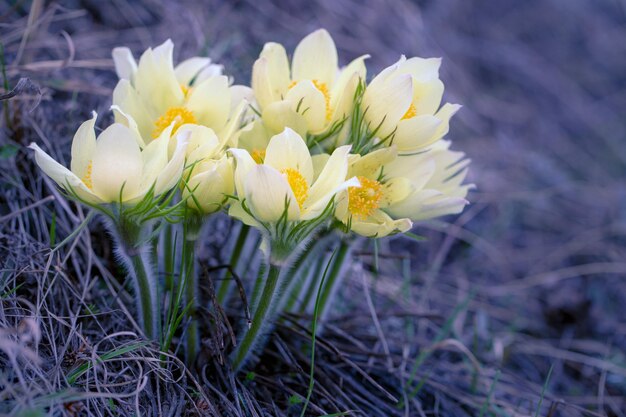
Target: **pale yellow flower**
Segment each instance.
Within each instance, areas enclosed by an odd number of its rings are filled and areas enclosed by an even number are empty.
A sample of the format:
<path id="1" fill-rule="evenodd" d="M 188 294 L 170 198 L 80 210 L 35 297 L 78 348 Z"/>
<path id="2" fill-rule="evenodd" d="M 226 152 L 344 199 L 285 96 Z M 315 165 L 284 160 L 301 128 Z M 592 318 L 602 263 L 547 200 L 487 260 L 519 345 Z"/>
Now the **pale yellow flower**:
<path id="1" fill-rule="evenodd" d="M 363 98 L 364 117 L 371 131 L 375 131 L 377 138 L 394 144 L 400 153 L 411 152 L 425 148 L 448 134 L 450 118 L 460 109 L 461 105 L 446 103 L 440 108 L 444 87 L 439 77 L 440 58 L 425 59 L 416 57 L 407 59 L 403 56 L 397 63 L 385 69 L 370 82 L 365 91 Z"/>
<path id="2" fill-rule="evenodd" d="M 253 67 L 252 86 L 264 123 L 272 132 L 277 133 L 288 127 L 303 135 L 307 133 L 317 134 L 325 131 L 336 122 L 348 116 L 352 110 L 354 94 L 360 79 L 365 79 L 366 70 L 364 63 L 365 56 L 359 57 L 342 69 L 338 68 L 337 51 L 333 40 L 326 30 L 320 29 L 306 36 L 296 47 L 290 67 L 286 52 L 283 46 L 277 43 L 267 43 Z"/>
<path id="3" fill-rule="evenodd" d="M 212 130 L 206 127 L 197 125 L 183 125 L 178 132 L 189 132 L 189 144 L 187 150 L 187 162 L 190 167 L 189 172 L 185 173 L 186 184 L 182 191 L 182 197 L 186 199 L 188 206 L 204 214 L 209 214 L 217 211 L 223 207 L 227 201 L 227 196 L 234 194 L 233 160 L 225 154 L 223 145 Z M 193 192 L 193 196 L 189 195 Z"/>
<path id="4" fill-rule="evenodd" d="M 121 202 L 131 205 L 141 200 L 152 187 L 153 196 L 158 196 L 172 189 L 180 180 L 184 165 L 187 142 L 186 134 L 175 135 L 176 147 L 171 158 L 168 158 L 168 149 L 173 125 L 166 128 L 159 137 L 154 140 L 142 150 L 139 146 L 140 139 L 136 131 L 120 123 L 114 123 L 96 137 L 94 129 L 96 118 L 95 112 L 93 118 L 83 123 L 75 134 L 72 145 L 70 170 L 54 160 L 34 143 L 29 146 L 35 153 L 36 162 L 42 170 L 62 188 L 89 203 L 94 204 Z"/>
<path id="5" fill-rule="evenodd" d="M 272 224 L 278 222 L 285 212 L 287 221 L 302 221 L 313 220 L 322 214 L 336 194 L 349 186 L 355 186 L 359 183 L 353 180 L 347 180 L 349 146 L 343 146 L 336 149 L 326 162 L 319 175 L 315 178 L 313 161 L 304 140 L 293 130 L 286 128 L 282 133 L 272 137 L 267 147 L 262 164 L 257 163 L 247 150 L 240 149 L 230 149 L 236 160 L 235 185 L 239 201 L 232 204 L 229 213 L 249 225 L 260 226 L 260 222 Z M 250 213 L 245 211 L 242 204 L 248 208 Z"/>
<path id="6" fill-rule="evenodd" d="M 174 67 L 173 62 L 173 44 L 169 39 L 159 46 L 145 51 L 137 64 L 127 48 L 114 48 L 113 55 L 117 72 L 121 78 L 113 92 L 113 102 L 116 121 L 126 124 L 128 119 L 121 114 L 130 115 L 136 122 L 144 144 L 159 136 L 164 129 L 174 123 L 173 133 L 184 124 L 198 124 L 211 128 L 225 141 L 229 140 L 235 130 L 232 125 L 237 126 L 244 109 L 244 98 L 251 96 L 251 89 L 243 86 L 230 86 L 228 77 L 221 75 L 221 68 L 211 64 L 208 58 L 193 57 Z"/>
<path id="7" fill-rule="evenodd" d="M 395 147 L 384 148 L 370 153 L 364 156 L 351 155 L 349 174 L 359 178 L 360 188 L 350 188 L 339 197 L 335 215 L 355 233 L 368 237 L 382 237 L 392 234 L 405 232 L 411 229 L 412 222 L 449 214 L 459 213 L 467 203 L 465 197 L 471 185 L 461 185 L 467 173 L 468 160 L 464 160 L 464 153 L 448 151 L 449 142 L 442 141 L 427 151 L 419 154 L 405 155 L 398 155 Z"/>

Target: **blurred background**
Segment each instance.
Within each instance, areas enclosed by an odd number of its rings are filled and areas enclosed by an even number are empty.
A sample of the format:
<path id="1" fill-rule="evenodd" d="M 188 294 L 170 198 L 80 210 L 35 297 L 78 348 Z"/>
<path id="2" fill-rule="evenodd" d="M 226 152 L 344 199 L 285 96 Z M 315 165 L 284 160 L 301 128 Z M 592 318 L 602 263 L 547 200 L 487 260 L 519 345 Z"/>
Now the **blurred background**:
<path id="1" fill-rule="evenodd" d="M 402 262 L 388 261 L 388 269 L 373 284 L 377 311 L 390 312 L 399 305 L 418 314 L 435 313 L 449 318 L 459 304 L 469 299 L 465 312 L 454 318 L 451 334 L 469 349 L 493 381 L 496 377 L 495 399 L 528 416 L 542 390 L 546 396 L 541 415 L 626 415 L 626 25 L 626 2 L 622 0 L 402 0 L 236 1 L 82 0 L 50 2 L 0 1 L 0 40 L 4 47 L 5 91 L 15 87 L 20 76 L 30 79 L 15 102 L 22 111 L 14 124 L 35 122 L 40 130 L 25 127 L 1 139 L 3 159 L 28 157 L 19 147 L 45 136 L 46 145 L 67 156 L 72 133 L 93 108 L 104 116 L 116 80 L 109 54 L 113 46 L 129 46 L 136 54 L 169 38 L 175 42 L 175 61 L 199 54 L 209 56 L 239 83 L 249 83 L 251 66 L 266 41 L 279 41 L 291 52 L 301 37 L 322 26 L 335 38 L 342 65 L 367 52 L 369 78 L 401 56 L 443 57 L 441 77 L 446 86 L 445 100 L 465 105 L 451 122 L 452 149 L 465 151 L 472 160 L 470 180 L 477 185 L 466 211 L 460 216 L 417 225 L 414 232 L 429 239 L 425 242 L 398 239 L 381 243 L 380 254 L 402 254 Z M 459 358 L 445 354 L 425 365 L 442 395 L 473 399 L 473 394 L 453 365 Z M 33 195 L 12 190 L 5 172 L 0 217 L 33 201 Z M 362 303 L 361 279 L 353 279 L 346 285 L 343 305 L 335 315 L 344 318 Z M 8 223 L 0 226 L 4 257 L 19 257 Z M 429 341 L 429 324 L 419 319 L 413 332 Z M 385 329 L 394 332 L 398 323 L 382 318 Z"/>

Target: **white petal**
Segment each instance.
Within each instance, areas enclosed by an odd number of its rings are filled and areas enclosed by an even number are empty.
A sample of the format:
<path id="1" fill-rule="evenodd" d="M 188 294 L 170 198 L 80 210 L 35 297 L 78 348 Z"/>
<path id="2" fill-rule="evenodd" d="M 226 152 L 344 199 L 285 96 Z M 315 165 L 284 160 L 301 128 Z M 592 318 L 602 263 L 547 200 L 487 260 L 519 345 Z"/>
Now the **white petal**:
<path id="1" fill-rule="evenodd" d="M 186 149 L 187 149 L 190 133 L 188 132 L 184 132 L 180 134 L 176 134 L 175 139 L 177 143 L 176 148 L 172 157 L 157 178 L 154 191 L 155 195 L 159 195 L 170 190 L 180 182 L 185 162 Z"/>
<path id="2" fill-rule="evenodd" d="M 114 63 L 116 72 L 119 79 L 124 79 L 132 81 L 134 75 L 137 69 L 137 64 L 130 49 L 126 47 L 115 47 L 112 52 L 112 56 Z"/>
<path id="3" fill-rule="evenodd" d="M 348 170 L 348 156 L 351 146 L 341 146 L 334 151 L 317 179 L 309 191 L 308 200 L 315 201 L 321 198 L 331 190 L 335 188 L 340 184 L 345 181 Z"/>
<path id="4" fill-rule="evenodd" d="M 285 99 L 291 102 L 291 109 L 303 116 L 307 123 L 307 129 L 312 133 L 317 133 L 324 130 L 327 124 L 326 101 L 324 94 L 319 90 L 315 86 L 311 81 L 305 80 L 298 83 L 288 91 Z"/>
<path id="5" fill-rule="evenodd" d="M 192 89 L 186 107 L 193 112 L 198 123 L 210 127 L 215 131 L 219 131 L 224 128 L 228 119 L 231 105 L 231 100 L 228 83 L 228 79 L 225 75 L 206 79 Z"/>
<path id="6" fill-rule="evenodd" d="M 413 103 L 414 103 L 417 115 L 433 115 L 440 106 L 444 91 L 444 84 L 439 80 L 435 80 L 431 82 L 425 83 L 413 82 L 414 90 L 414 98 Z"/>
<path id="7" fill-rule="evenodd" d="M 242 149 L 233 148 L 229 150 L 234 157 L 236 161 L 235 178 L 235 184 L 238 196 L 241 199 L 245 197 L 245 179 L 247 178 L 248 174 L 257 164 L 247 151 Z"/>
<path id="8" fill-rule="evenodd" d="M 266 150 L 264 164 L 271 166 L 281 172 L 285 169 L 290 168 L 294 169 L 302 175 L 309 186 L 313 181 L 313 166 L 309 150 L 303 138 L 291 129 L 286 128 L 283 132 L 271 138 Z"/>
<path id="9" fill-rule="evenodd" d="M 84 177 L 88 170 L 88 167 L 92 160 L 96 145 L 96 137 L 94 128 L 97 117 L 97 115 L 94 111 L 91 119 L 81 124 L 74 136 L 72 143 L 71 154 L 71 171 L 75 173 L 80 178 Z"/>
<path id="10" fill-rule="evenodd" d="M 128 80 L 120 80 L 113 91 L 113 96 L 111 108 L 114 112 L 116 122 L 121 123 L 132 129 L 138 129 L 142 140 L 140 146 L 145 146 L 145 141 L 149 140 L 155 127 L 154 120 L 160 115 L 151 115 L 141 98 Z M 128 119 L 133 118 L 133 123 Z"/>
<path id="11" fill-rule="evenodd" d="M 262 109 L 274 102 L 282 99 L 288 88 L 290 83 L 289 68 L 287 57 L 284 47 L 277 43 L 266 43 L 264 46 L 259 58 L 254 64 L 252 78 L 252 87 L 257 98 L 258 102 Z"/>
<path id="12" fill-rule="evenodd" d="M 95 195 L 92 191 L 88 189 L 81 179 L 80 179 L 72 172 L 57 162 L 46 153 L 35 143 L 32 143 L 28 146 L 35 151 L 35 160 L 40 169 L 62 188 L 67 190 L 69 186 L 77 193 L 79 197 L 91 203 L 100 203 L 103 201 Z"/>
<path id="13" fill-rule="evenodd" d="M 292 66 L 292 79 L 296 81 L 305 80 L 316 80 L 327 84 L 328 87 L 332 86 L 338 67 L 338 60 L 336 46 L 330 34 L 325 29 L 320 29 L 306 36 L 297 46 L 294 52 Z"/>
<path id="14" fill-rule="evenodd" d="M 430 115 L 420 115 L 408 119 L 402 120 L 398 123 L 397 128 L 394 134 L 392 143 L 397 147 L 400 152 L 412 152 L 423 148 L 432 144 L 434 140 L 437 140 L 435 135 L 442 124 L 441 118 Z"/>
<path id="15" fill-rule="evenodd" d="M 237 201 L 233 201 L 230 206 L 228 212 L 230 216 L 240 220 L 245 224 L 249 226 L 254 227 L 258 229 L 263 230 L 263 226 L 249 214 L 243 208 L 241 202 Z"/>
<path id="16" fill-rule="evenodd" d="M 274 223 L 278 221 L 284 213 L 286 206 L 288 207 L 287 220 L 295 220 L 299 218 L 299 207 L 293 192 L 284 175 L 273 168 L 265 165 L 256 165 L 248 173 L 244 179 L 245 185 L 245 197 L 247 205 L 258 220 L 265 222 Z"/>
<path id="17" fill-rule="evenodd" d="M 294 107 L 292 102 L 285 100 L 272 103 L 264 109 L 262 117 L 264 123 L 268 130 L 275 134 L 283 131 L 287 127 L 292 129 L 302 136 L 306 134 L 307 130 L 307 122 L 305 118 L 294 110 Z"/>
<path id="18" fill-rule="evenodd" d="M 394 220 L 381 210 L 378 210 L 364 220 L 359 220 L 352 217 L 351 230 L 356 233 L 363 236 L 373 238 L 379 238 L 387 236 L 393 233 L 404 233 L 412 228 L 412 223 L 410 219 L 406 218 L 402 218 L 398 220 Z"/>
<path id="19" fill-rule="evenodd" d="M 184 98 L 183 92 L 177 80 L 174 72 L 172 55 L 173 51 L 173 44 L 169 40 L 153 50 L 149 49 L 144 52 L 140 58 L 133 85 L 146 106 L 152 114 L 160 115 L 166 112 L 168 108 L 182 105 Z"/>
<path id="20" fill-rule="evenodd" d="M 163 131 L 159 137 L 151 141 L 142 151 L 143 168 L 141 185 L 141 189 L 148 189 L 155 183 L 158 176 L 164 169 L 168 162 L 168 147 L 172 130 L 174 126 L 173 123 Z"/>
<path id="21" fill-rule="evenodd" d="M 210 214 L 220 209 L 226 200 L 226 195 L 232 195 L 234 191 L 232 162 L 225 158 L 219 161 L 212 161 L 206 170 L 192 177 L 189 181 L 188 187 L 183 188 L 183 198 L 186 198 L 193 190 L 193 197 L 189 196 L 186 202 L 189 206 L 198 210 L 205 214 Z"/>
<path id="22" fill-rule="evenodd" d="M 409 108 L 412 100 L 412 80 L 410 76 L 405 74 L 393 77 L 378 88 L 374 89 L 367 88 L 364 94 L 363 101 L 366 110 L 365 117 L 372 131 L 378 129 L 376 135 L 380 138 L 384 138 L 391 134 L 400 120 L 405 114 Z"/>
<path id="23" fill-rule="evenodd" d="M 428 58 L 412 57 L 399 64 L 398 69 L 398 73 L 406 74 L 410 74 L 414 80 L 421 83 L 436 80 L 439 78 L 439 69 L 441 65 L 441 58 Z"/>
<path id="24" fill-rule="evenodd" d="M 176 66 L 174 71 L 177 80 L 179 84 L 185 86 L 189 86 L 191 82 L 199 73 L 203 69 L 210 64 L 211 60 L 209 58 L 199 57 L 192 57 L 182 62 Z"/>
<path id="25" fill-rule="evenodd" d="M 140 149 L 134 134 L 130 129 L 121 124 L 115 123 L 107 128 L 99 135 L 93 160 L 92 174 L 93 192 L 107 202 L 119 201 L 121 192 L 122 202 L 138 196 L 142 174 L 143 164 Z"/>
<path id="26" fill-rule="evenodd" d="M 210 64 L 200 71 L 200 72 L 196 77 L 193 84 L 197 85 L 206 80 L 215 77 L 223 75 L 223 66 L 215 64 Z"/>

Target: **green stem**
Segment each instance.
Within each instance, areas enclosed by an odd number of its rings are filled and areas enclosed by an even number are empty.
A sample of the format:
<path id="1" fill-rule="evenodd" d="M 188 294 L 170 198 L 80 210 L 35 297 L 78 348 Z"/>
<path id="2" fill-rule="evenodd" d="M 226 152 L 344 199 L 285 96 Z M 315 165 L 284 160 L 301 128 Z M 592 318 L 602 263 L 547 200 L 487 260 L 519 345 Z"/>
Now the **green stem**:
<path id="1" fill-rule="evenodd" d="M 242 224 L 240 229 L 239 234 L 232 252 L 229 264 L 232 270 L 236 270 L 241 255 L 246 242 L 246 240 L 250 230 L 250 226 Z M 225 274 L 223 281 L 220 284 L 220 286 L 217 292 L 217 299 L 221 306 L 224 304 L 230 293 L 232 286 L 231 276 L 232 276 L 230 269 Z"/>
<path id="2" fill-rule="evenodd" d="M 338 249 L 329 274 L 324 285 L 321 296 L 319 300 L 319 317 L 324 318 L 325 316 L 327 305 L 334 290 L 340 279 L 342 268 L 350 251 L 351 243 L 342 240 Z"/>
<path id="3" fill-rule="evenodd" d="M 139 302 L 139 310 L 141 314 L 141 319 L 145 335 L 149 339 L 154 339 L 157 333 L 155 315 L 155 307 L 154 303 L 157 295 L 153 293 L 156 287 L 151 281 L 149 270 L 146 264 L 141 248 L 135 248 L 131 251 L 127 251 L 128 255 L 135 277 Z"/>
<path id="4" fill-rule="evenodd" d="M 319 280 L 317 279 L 320 275 L 324 266 L 326 257 L 319 257 L 315 262 L 315 267 L 313 271 L 304 294 L 303 292 L 303 297 L 299 307 L 299 312 L 302 314 L 306 313 L 308 307 L 311 302 L 313 296 L 316 292 L 316 288 L 319 288 Z"/>
<path id="5" fill-rule="evenodd" d="M 308 268 L 303 268 L 305 265 L 310 267 L 310 264 L 315 262 L 316 258 L 323 257 L 323 250 L 327 241 L 322 237 L 319 237 L 308 250 L 302 250 L 290 271 L 290 275 L 291 281 L 288 285 L 283 298 L 284 308 L 281 309 L 286 312 L 290 312 L 299 298 L 303 287 L 305 285 L 308 274 Z M 304 273 L 300 274 L 301 269 L 304 269 Z M 314 262 L 308 262 L 313 258 Z"/>
<path id="6" fill-rule="evenodd" d="M 168 223 L 164 225 L 163 241 L 164 271 L 165 276 L 164 277 L 165 289 L 168 291 L 172 291 L 173 287 L 174 273 L 174 259 L 173 242 L 172 229 L 174 226 Z"/>
<path id="7" fill-rule="evenodd" d="M 281 267 L 270 262 L 268 274 L 259 302 L 252 319 L 252 324 L 237 348 L 233 355 L 233 368 L 238 371 L 243 365 L 252 351 L 253 347 L 257 344 L 262 333 L 261 330 L 265 324 L 271 321 L 271 315 L 273 302 L 275 297 L 281 269 Z"/>
<path id="8" fill-rule="evenodd" d="M 192 365 L 196 358 L 199 342 L 199 337 L 198 322 L 196 317 L 197 301 L 196 269 L 195 254 L 195 248 L 196 240 L 185 239 L 185 247 L 183 250 L 185 254 L 185 265 L 184 267 L 185 275 L 183 284 L 185 288 L 185 303 L 189 308 L 188 315 L 190 319 L 186 334 L 186 357 L 188 365 Z"/>

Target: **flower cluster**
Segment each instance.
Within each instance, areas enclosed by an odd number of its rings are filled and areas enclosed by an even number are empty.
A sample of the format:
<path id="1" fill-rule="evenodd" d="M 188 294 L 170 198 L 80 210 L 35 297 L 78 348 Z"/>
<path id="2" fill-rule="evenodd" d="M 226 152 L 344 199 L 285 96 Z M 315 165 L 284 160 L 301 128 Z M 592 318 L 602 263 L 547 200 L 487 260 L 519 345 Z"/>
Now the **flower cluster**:
<path id="1" fill-rule="evenodd" d="M 193 57 L 174 66 L 172 41 L 145 51 L 137 62 L 128 48 L 115 48 L 112 55 L 119 81 L 113 92 L 111 109 L 116 121 L 95 137 L 96 115 L 81 125 L 73 138 L 70 170 L 55 161 L 35 144 L 31 144 L 38 166 L 71 197 L 109 217 L 121 254 L 134 280 L 145 333 L 168 349 L 177 312 L 164 312 L 156 293 L 170 290 L 174 299 L 181 294 L 193 305 L 199 304 L 195 291 L 198 275 L 194 266 L 195 243 L 208 216 L 221 211 L 241 222 L 241 242 L 252 227 L 262 237 L 260 246 L 267 264 L 254 284 L 252 325 L 243 329 L 239 343 L 231 355 L 233 367 L 240 368 L 258 343 L 263 328 L 281 308 L 307 310 L 312 293 L 332 294 L 338 278 L 328 280 L 323 289 L 320 277 L 303 274 L 301 266 L 314 265 L 316 255 L 340 241 L 344 250 L 359 241 L 358 237 L 379 238 L 412 230 L 413 222 L 461 212 L 471 185 L 463 184 L 469 162 L 462 153 L 450 150 L 450 142 L 442 139 L 448 132 L 450 119 L 461 106 L 442 102 L 444 86 L 439 77 L 440 59 L 401 58 L 367 82 L 365 54 L 340 68 L 336 45 L 327 31 L 319 29 L 305 37 L 296 48 L 290 61 L 283 45 L 267 42 L 253 66 L 251 86 L 235 85 L 209 58 Z M 162 283 L 149 259 L 154 258 L 151 247 L 168 247 L 164 258 L 182 250 L 180 271 L 166 270 L 164 275 L 179 277 Z M 187 356 L 192 360 L 202 336 L 192 313 L 182 308 L 189 317 Z M 176 229 L 181 224 L 184 241 L 181 248 L 172 242 L 172 228 Z M 237 270 L 242 245 L 237 244 L 230 269 Z M 220 288 L 220 302 L 228 302 L 228 288 Z M 340 264 L 330 269 L 341 275 Z"/>

